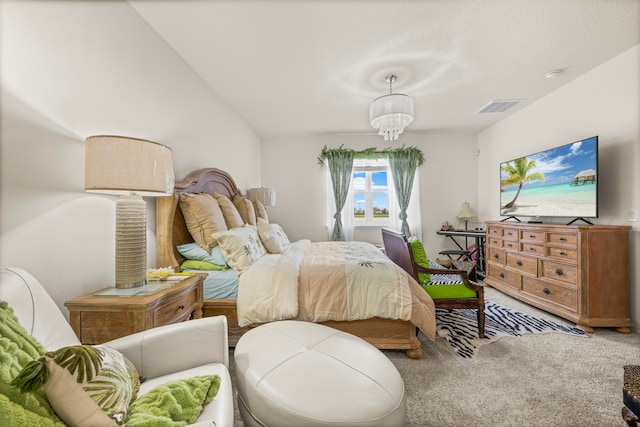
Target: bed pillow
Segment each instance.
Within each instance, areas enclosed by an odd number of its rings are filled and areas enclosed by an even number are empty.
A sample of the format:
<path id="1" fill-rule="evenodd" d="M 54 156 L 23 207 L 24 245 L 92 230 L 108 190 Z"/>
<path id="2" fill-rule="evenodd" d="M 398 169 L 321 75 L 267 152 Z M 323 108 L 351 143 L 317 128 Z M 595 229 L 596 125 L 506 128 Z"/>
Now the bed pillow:
<path id="1" fill-rule="evenodd" d="M 258 222 L 257 230 L 260 238 L 267 251 L 272 254 L 277 254 L 281 253 L 284 247 L 290 243 L 286 235 L 280 226 L 276 224 L 270 224 L 262 218 L 258 218 L 257 222 Z"/>
<path id="2" fill-rule="evenodd" d="M 243 196 L 237 194 L 233 197 L 232 201 L 236 207 L 245 224 L 248 224 L 256 226 L 257 224 L 257 220 L 254 205 L 250 200 Z"/>
<path id="3" fill-rule="evenodd" d="M 230 199 L 226 196 L 220 193 L 214 192 L 214 197 L 218 203 L 222 211 L 224 219 L 228 229 L 240 227 L 244 225 L 244 222 L 236 207 Z"/>
<path id="4" fill-rule="evenodd" d="M 32 362 L 24 368 L 12 383 L 25 391 L 35 390 L 43 385 L 47 398 L 61 419 L 71 426 L 115 426 L 123 424 L 127 409 L 136 397 L 140 386 L 138 373 L 133 364 L 117 350 L 101 345 L 92 346 L 86 345 L 76 345 L 45 353 L 44 357 Z"/>
<path id="5" fill-rule="evenodd" d="M 213 233 L 226 230 L 228 229 L 221 209 L 217 201 L 210 194 L 204 193 L 193 194 L 187 193 L 181 193 L 179 200 L 179 205 L 184 217 L 188 229 L 194 240 L 199 246 L 208 251 L 218 243 L 213 236 Z"/>
<path id="6" fill-rule="evenodd" d="M 222 252 L 222 250 L 219 245 L 214 246 L 210 251 L 206 251 L 196 243 L 189 243 L 177 246 L 178 252 L 188 260 L 196 260 L 211 263 L 226 268 L 228 265 Z"/>
<path id="7" fill-rule="evenodd" d="M 199 260 L 188 259 L 182 263 L 180 267 L 181 271 L 190 270 L 215 271 L 223 271 L 229 268 L 225 267 L 205 261 Z"/>
<path id="8" fill-rule="evenodd" d="M 262 218 L 266 221 L 269 222 L 269 221 L 266 209 L 262 203 L 258 200 L 256 200 L 255 202 L 254 200 L 254 205 L 257 219 L 258 218 Z"/>
<path id="9" fill-rule="evenodd" d="M 259 237 L 256 227 L 249 225 L 242 227 L 230 230 L 214 233 L 216 238 L 229 265 L 240 274 L 250 267 L 253 263 L 266 254 L 266 250 L 263 245 Z"/>

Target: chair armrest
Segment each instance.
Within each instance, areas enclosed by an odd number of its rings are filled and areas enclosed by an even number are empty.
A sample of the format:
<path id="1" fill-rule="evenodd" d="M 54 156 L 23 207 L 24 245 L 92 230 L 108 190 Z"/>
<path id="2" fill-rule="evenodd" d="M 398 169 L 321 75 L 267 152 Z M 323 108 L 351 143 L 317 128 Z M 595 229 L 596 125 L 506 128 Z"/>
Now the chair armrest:
<path id="1" fill-rule="evenodd" d="M 154 328 L 104 343 L 105 345 L 121 352 L 135 365 L 141 377 L 152 378 L 204 365 L 210 363 L 223 363 L 229 370 L 228 329 L 226 316 L 213 316 Z"/>
<path id="2" fill-rule="evenodd" d="M 417 264 L 413 264 L 417 272 L 429 274 L 434 275 L 459 275 L 462 281 L 468 288 L 473 290 L 477 292 L 484 292 L 484 285 L 472 282 L 468 279 L 468 270 L 450 269 L 440 269 L 426 268 L 421 266 Z"/>

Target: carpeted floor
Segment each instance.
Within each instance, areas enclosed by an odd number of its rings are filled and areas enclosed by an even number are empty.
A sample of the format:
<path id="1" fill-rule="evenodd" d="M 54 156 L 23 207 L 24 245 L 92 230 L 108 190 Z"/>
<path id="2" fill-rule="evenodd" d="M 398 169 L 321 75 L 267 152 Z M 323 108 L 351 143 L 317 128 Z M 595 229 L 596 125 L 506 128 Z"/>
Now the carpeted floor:
<path id="1" fill-rule="evenodd" d="M 406 426 L 435 427 L 470 425 L 476 427 L 512 426 L 559 427 L 573 426 L 588 427 L 625 427 L 621 417 L 623 369 L 624 364 L 640 364 L 640 334 L 622 334 L 606 329 L 598 329 L 589 339 L 560 333 L 532 334 L 519 337 L 506 337 L 480 348 L 474 359 L 463 359 L 439 336 L 434 343 L 420 334 L 424 355 L 420 360 L 410 360 L 401 351 L 383 351 L 397 367 L 404 380 L 407 397 L 408 417 Z M 510 307 L 570 326 L 574 325 L 515 300 L 491 288 L 486 288 L 486 298 Z M 244 426 L 236 406 L 235 426 Z"/>

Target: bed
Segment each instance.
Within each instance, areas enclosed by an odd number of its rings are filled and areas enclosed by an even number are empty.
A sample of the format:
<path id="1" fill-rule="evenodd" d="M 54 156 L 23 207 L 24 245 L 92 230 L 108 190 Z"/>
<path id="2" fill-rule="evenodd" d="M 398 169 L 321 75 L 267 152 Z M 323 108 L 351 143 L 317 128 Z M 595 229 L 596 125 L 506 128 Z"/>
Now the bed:
<path id="1" fill-rule="evenodd" d="M 171 197 L 156 198 L 157 265 L 163 267 L 172 266 L 177 272 L 187 258 L 177 249 L 195 242 L 189 230 L 179 204 L 181 194 L 218 193 L 231 198 L 237 195 L 242 196 L 233 179 L 227 172 L 216 168 L 204 168 L 194 172 L 175 184 L 174 192 Z M 417 359 L 422 357 L 421 344 L 417 337 L 417 329 L 422 330 L 431 340 L 435 339 L 435 308 L 432 301 L 413 279 L 409 277 L 408 284 L 412 306 L 411 318 L 406 320 L 375 317 L 359 320 L 342 321 L 334 320 L 317 322 L 361 337 L 380 349 L 392 349 L 404 351 L 409 358 Z M 232 297 L 207 297 L 206 291 L 202 315 L 207 316 L 225 315 L 229 322 L 229 345 L 234 347 L 241 335 L 258 324 L 239 326 L 237 300 Z"/>

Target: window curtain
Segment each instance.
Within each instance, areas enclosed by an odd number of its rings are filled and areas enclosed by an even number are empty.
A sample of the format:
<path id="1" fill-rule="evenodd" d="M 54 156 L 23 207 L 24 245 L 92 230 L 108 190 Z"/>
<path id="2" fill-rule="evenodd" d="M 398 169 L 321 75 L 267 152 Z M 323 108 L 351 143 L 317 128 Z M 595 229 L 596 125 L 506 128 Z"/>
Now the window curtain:
<path id="1" fill-rule="evenodd" d="M 353 150 L 340 149 L 338 150 L 327 150 L 325 156 L 326 161 L 328 166 L 332 184 L 335 207 L 336 211 L 333 217 L 335 219 L 333 230 L 330 237 L 332 241 L 344 241 L 345 239 L 341 215 L 343 209 L 348 195 L 351 178 L 354 154 Z"/>
<path id="2" fill-rule="evenodd" d="M 411 233 L 407 219 L 407 211 L 411 197 L 416 169 L 420 162 L 421 154 L 418 150 L 405 149 L 403 150 L 394 150 L 390 152 L 389 158 L 389 162 L 395 190 L 400 211 L 399 218 L 401 222 L 401 231 L 405 236 L 410 237 Z"/>

